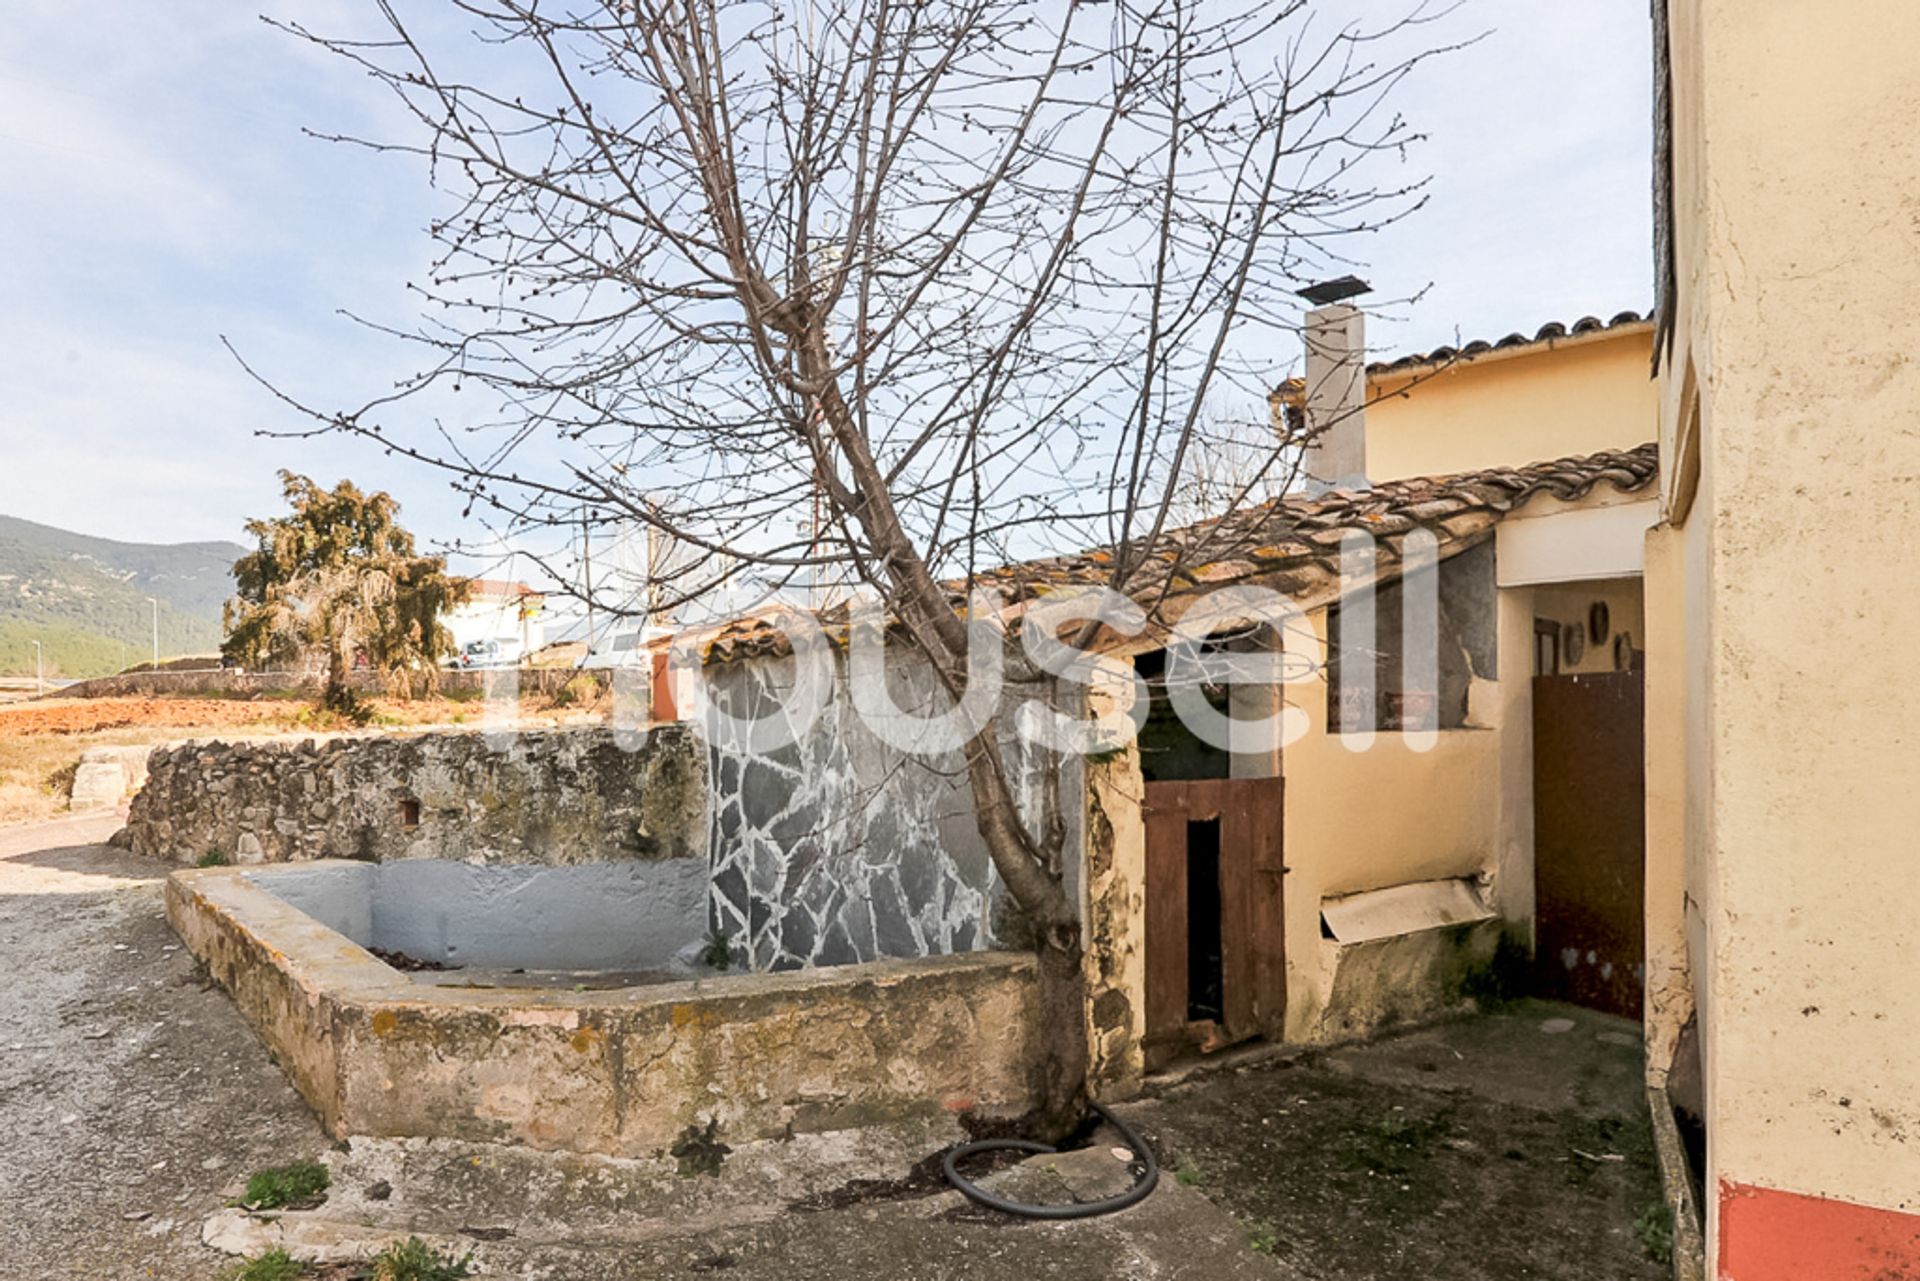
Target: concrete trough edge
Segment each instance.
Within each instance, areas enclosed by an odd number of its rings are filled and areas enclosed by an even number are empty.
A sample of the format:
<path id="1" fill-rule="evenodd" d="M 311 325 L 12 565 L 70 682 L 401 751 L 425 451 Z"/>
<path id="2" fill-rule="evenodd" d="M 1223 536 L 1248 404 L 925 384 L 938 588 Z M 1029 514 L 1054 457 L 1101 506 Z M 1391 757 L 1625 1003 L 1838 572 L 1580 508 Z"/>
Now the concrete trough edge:
<path id="1" fill-rule="evenodd" d="M 1685 1149 L 1666 1089 L 1663 1085 L 1649 1084 L 1647 1094 L 1664 1194 L 1673 1216 L 1672 1264 L 1675 1281 L 1705 1281 L 1705 1244 L 1700 1208 L 1695 1197 Z"/>
<path id="2" fill-rule="evenodd" d="M 880 1123 L 916 1112 L 976 1110 L 1003 1115 L 1024 1110 L 1030 1095 L 1034 960 L 1027 953 L 985 952 L 778 973 L 727 975 L 616 990 L 468 989 L 418 984 L 266 889 L 274 867 L 175 870 L 165 889 L 167 917 L 185 944 L 232 997 L 331 1134 L 456 1137 L 623 1155 L 653 1153 L 703 1117 L 752 1136 Z"/>

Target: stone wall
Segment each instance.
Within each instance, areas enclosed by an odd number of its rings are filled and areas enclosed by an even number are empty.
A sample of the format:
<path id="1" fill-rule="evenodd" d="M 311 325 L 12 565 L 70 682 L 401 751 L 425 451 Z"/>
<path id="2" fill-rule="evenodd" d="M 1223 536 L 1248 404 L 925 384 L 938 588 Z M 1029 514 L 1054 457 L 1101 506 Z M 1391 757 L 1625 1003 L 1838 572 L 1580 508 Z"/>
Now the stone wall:
<path id="1" fill-rule="evenodd" d="M 333 741 L 206 743 L 156 750 L 148 761 L 148 781 L 133 802 L 125 842 L 138 853 L 179 862 L 194 862 L 213 852 L 235 863 L 286 862 L 330 857 L 366 860 L 441 859 L 486 863 L 572 864 L 625 859 L 704 858 L 707 848 L 707 791 L 701 751 L 686 726 L 654 730 L 638 750 L 627 751 L 612 730 L 600 727 L 520 732 L 498 747 L 483 733 L 341 738 Z"/>
<path id="2" fill-rule="evenodd" d="M 787 714 L 795 659 L 789 657 L 749 659 L 706 669 L 710 705 L 733 721 L 708 720 L 705 729 L 714 788 L 710 840 L 714 876 L 711 929 L 728 940 L 735 965 L 759 971 L 951 954 L 1018 944 L 1011 906 L 976 827 L 964 764 L 957 751 L 924 758 L 884 742 L 856 712 L 848 696 L 842 655 L 834 695 L 814 723 L 783 746 L 744 741 L 737 724 L 763 717 L 761 734 Z M 1067 825 L 1065 849 L 1077 851 L 1078 804 L 1062 806 L 1060 791 L 1077 786 L 1078 772 L 1009 734 L 1002 745 L 1025 821 L 1036 832 L 1057 821 Z M 895 650 L 887 658 L 896 706 L 919 716 L 939 700 L 930 669 Z"/>
<path id="3" fill-rule="evenodd" d="M 324 685 L 323 675 L 288 672 L 247 672 L 212 668 L 128 673 L 85 680 L 56 689 L 48 696 L 64 698 L 101 698 L 175 696 L 255 698 L 295 696 L 318 697 Z M 452 670 L 440 672 L 437 690 L 443 695 L 487 697 L 490 692 L 506 690 L 506 677 L 517 675 L 518 695 L 552 697 L 584 671 L 572 667 L 518 669 L 514 671 Z M 378 695 L 385 692 L 384 682 L 373 672 L 355 672 L 350 683 L 361 694 Z M 586 669 L 583 673 L 594 678 L 603 690 L 612 687 L 613 673 L 610 669 Z"/>

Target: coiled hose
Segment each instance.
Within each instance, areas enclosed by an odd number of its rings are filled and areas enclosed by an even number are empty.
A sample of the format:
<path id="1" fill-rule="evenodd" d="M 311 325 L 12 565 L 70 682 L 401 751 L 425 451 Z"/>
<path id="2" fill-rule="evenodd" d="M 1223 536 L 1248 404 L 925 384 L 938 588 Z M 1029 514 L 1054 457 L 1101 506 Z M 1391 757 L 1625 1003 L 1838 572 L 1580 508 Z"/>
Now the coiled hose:
<path id="1" fill-rule="evenodd" d="M 1058 1147 L 1029 1140 L 1013 1139 L 990 1139 L 959 1144 L 947 1152 L 942 1163 L 947 1180 L 966 1197 L 979 1204 L 1019 1217 L 1049 1220 L 1069 1220 L 1089 1218 L 1117 1212 L 1139 1203 L 1156 1188 L 1159 1176 L 1159 1165 L 1153 1150 L 1135 1132 L 1098 1102 L 1090 1106 L 1122 1135 L 1132 1152 L 1144 1162 L 1144 1172 L 1126 1192 L 1096 1201 L 1057 1205 L 1033 1205 L 1005 1199 L 982 1189 L 960 1174 L 956 1164 L 962 1159 L 981 1152 L 1011 1150 L 1035 1154 L 1058 1153 Z"/>

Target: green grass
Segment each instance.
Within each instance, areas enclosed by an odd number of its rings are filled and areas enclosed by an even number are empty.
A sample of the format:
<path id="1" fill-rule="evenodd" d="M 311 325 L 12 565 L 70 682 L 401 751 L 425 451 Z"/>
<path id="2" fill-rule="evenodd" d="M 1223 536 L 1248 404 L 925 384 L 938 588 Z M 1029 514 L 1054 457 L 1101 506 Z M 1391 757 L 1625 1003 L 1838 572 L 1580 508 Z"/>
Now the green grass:
<path id="1" fill-rule="evenodd" d="M 435 1250 L 417 1238 L 409 1237 L 382 1250 L 372 1261 L 371 1281 L 461 1281 L 474 1275 L 471 1265 L 472 1253 L 458 1259 Z"/>
<path id="2" fill-rule="evenodd" d="M 254 1173 L 248 1180 L 241 1204 L 252 1210 L 271 1210 L 314 1203 L 330 1186 L 330 1177 L 325 1167 L 313 1161 L 302 1161 L 283 1166 L 267 1168 Z"/>
<path id="3" fill-rule="evenodd" d="M 293 1259 L 283 1249 L 275 1249 L 264 1254 L 234 1265 L 222 1274 L 223 1281 L 298 1281 L 306 1275 L 305 1265 Z"/>
<path id="4" fill-rule="evenodd" d="M 1272 1254 L 1277 1250 L 1280 1240 L 1277 1230 L 1270 1224 L 1258 1221 L 1249 1228 L 1248 1239 L 1249 1248 L 1257 1253 Z"/>
<path id="5" fill-rule="evenodd" d="M 227 854 L 217 848 L 209 847 L 196 861 L 196 867 L 203 868 L 222 867 L 230 865 L 231 861 Z"/>
<path id="6" fill-rule="evenodd" d="M 1204 1177 L 1198 1167 L 1189 1160 L 1182 1160 L 1174 1169 L 1173 1173 L 1176 1181 L 1179 1185 L 1187 1187 L 1198 1187 L 1204 1183 Z"/>
<path id="7" fill-rule="evenodd" d="M 1663 1201 L 1648 1205 L 1633 1223 L 1632 1229 L 1649 1259 L 1660 1264 L 1669 1264 L 1672 1258 L 1674 1220 L 1671 1207 Z"/>

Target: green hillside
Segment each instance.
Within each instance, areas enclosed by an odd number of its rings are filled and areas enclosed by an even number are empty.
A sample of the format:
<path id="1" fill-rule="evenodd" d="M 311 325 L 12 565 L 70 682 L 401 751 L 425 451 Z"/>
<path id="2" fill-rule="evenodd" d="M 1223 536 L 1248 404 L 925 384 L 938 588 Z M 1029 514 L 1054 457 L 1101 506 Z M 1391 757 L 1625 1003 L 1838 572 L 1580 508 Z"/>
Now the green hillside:
<path id="1" fill-rule="evenodd" d="M 108 674 L 146 659 L 151 653 L 153 618 L 149 597 L 158 600 L 161 656 L 210 652 L 220 644 L 220 607 L 232 591 L 231 566 L 245 549 L 232 543 L 134 544 L 91 537 L 0 515 L 0 675 L 33 674 L 35 640 L 42 642 L 49 675 L 79 677 Z"/>

